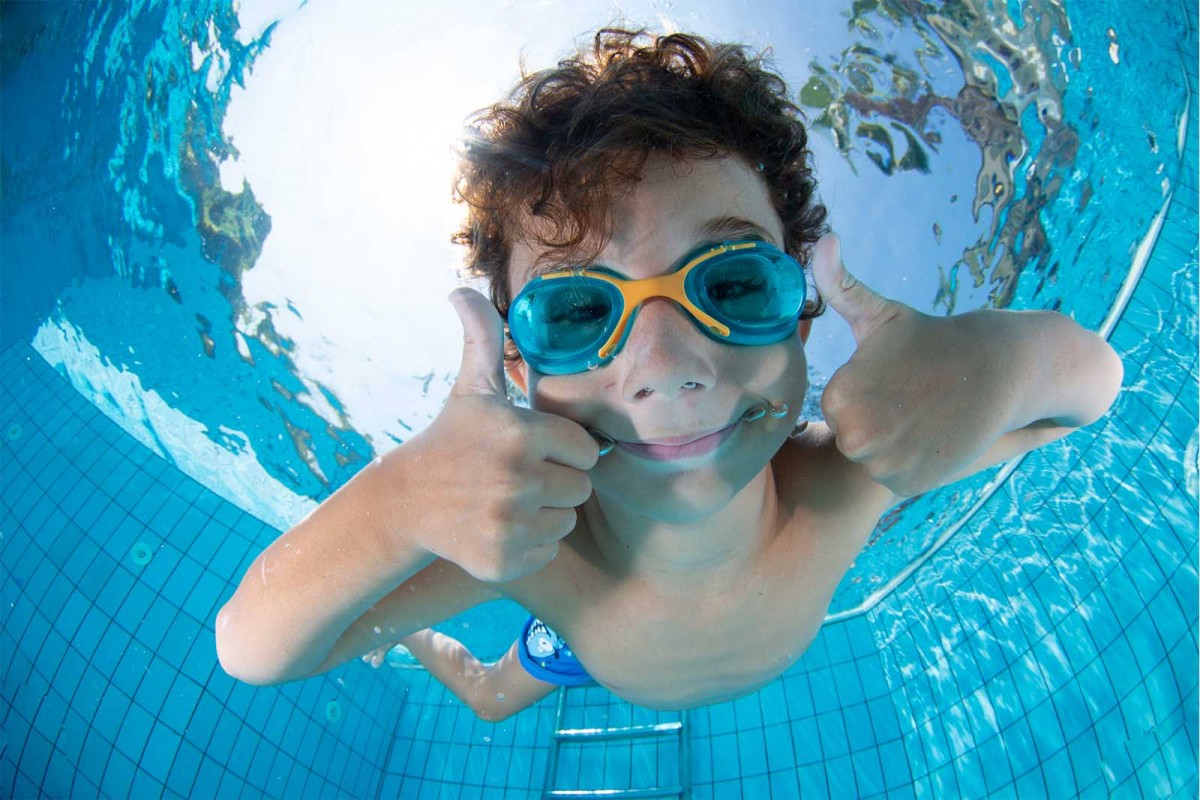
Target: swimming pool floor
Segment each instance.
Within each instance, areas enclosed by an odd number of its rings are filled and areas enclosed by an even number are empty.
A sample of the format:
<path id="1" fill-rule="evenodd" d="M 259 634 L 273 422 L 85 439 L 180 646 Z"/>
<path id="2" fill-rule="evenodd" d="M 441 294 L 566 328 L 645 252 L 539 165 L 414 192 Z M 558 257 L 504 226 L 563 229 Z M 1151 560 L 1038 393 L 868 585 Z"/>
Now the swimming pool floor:
<path id="1" fill-rule="evenodd" d="M 1197 795 L 1197 497 L 1183 457 L 1197 442 L 1197 163 L 1194 111 L 1181 181 L 1147 270 L 1111 339 L 1126 362 L 1125 391 L 1104 420 L 1032 455 L 951 542 L 869 614 L 827 626 L 798 666 L 753 696 L 688 712 L 685 746 L 615 743 L 564 749 L 551 783 L 555 788 L 639 788 L 677 779 L 684 754 L 693 797 L 1124 797 Z M 540 798 L 556 711 L 554 697 L 501 724 L 482 723 L 421 670 L 372 670 L 357 662 L 298 684 L 262 689 L 234 683 L 216 665 L 212 618 L 252 559 L 278 532 L 204 488 L 140 445 L 84 400 L 25 343 L 17 341 L 0 354 L 0 599 L 1 603 L 0 796 Z M 593 688 L 569 692 L 566 724 L 581 725 L 671 721 L 679 714 L 647 712 Z"/>

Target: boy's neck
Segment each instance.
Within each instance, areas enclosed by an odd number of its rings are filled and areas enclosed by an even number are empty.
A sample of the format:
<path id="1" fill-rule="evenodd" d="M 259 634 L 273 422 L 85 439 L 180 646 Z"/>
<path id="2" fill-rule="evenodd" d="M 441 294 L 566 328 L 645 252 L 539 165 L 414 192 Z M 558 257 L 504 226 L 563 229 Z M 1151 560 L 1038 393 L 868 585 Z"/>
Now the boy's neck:
<path id="1" fill-rule="evenodd" d="M 705 590 L 720 591 L 726 586 L 741 585 L 777 532 L 777 497 L 772 467 L 768 464 L 724 507 L 708 517 L 680 522 L 655 519 L 612 499 L 595 494 L 582 506 L 583 518 L 604 565 L 616 576 L 634 578 L 665 594 L 694 593 L 702 580 Z"/>

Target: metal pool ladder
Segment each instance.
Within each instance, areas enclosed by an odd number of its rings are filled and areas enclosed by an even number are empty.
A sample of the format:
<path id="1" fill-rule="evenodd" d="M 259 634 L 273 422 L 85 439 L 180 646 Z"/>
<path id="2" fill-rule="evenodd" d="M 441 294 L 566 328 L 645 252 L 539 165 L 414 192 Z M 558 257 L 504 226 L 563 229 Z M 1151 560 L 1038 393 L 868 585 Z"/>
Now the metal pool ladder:
<path id="1" fill-rule="evenodd" d="M 568 692 L 572 687 L 565 687 L 559 692 L 554 733 L 548 758 L 542 800 L 557 798 L 621 798 L 625 800 L 672 797 L 687 799 L 690 794 L 690 744 L 686 729 L 687 711 L 683 711 L 679 720 L 654 724 L 616 727 L 567 729 L 563 727 Z M 585 744 L 621 741 L 678 736 L 678 748 L 679 779 L 676 785 L 646 788 L 609 789 L 601 788 L 555 788 L 553 784 L 557 769 L 560 749 L 566 744 Z"/>

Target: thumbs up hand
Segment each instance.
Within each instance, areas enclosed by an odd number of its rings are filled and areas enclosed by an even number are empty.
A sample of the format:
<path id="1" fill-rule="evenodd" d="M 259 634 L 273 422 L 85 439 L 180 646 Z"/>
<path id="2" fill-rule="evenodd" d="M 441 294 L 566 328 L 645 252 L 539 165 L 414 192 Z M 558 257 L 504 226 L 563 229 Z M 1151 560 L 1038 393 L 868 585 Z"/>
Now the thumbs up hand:
<path id="1" fill-rule="evenodd" d="M 849 323 L 857 344 L 855 354 L 830 378 L 821 400 L 822 410 L 843 455 L 861 464 L 874 480 L 902 496 L 911 496 L 944 484 L 982 456 L 993 442 L 1013 428 L 1019 384 L 1008 333 L 1011 329 L 1000 316 L 1006 312 L 984 311 L 950 317 L 933 317 L 876 293 L 844 269 L 838 237 L 828 234 L 815 245 L 813 271 L 817 287 L 829 306 Z"/>
<path id="2" fill-rule="evenodd" d="M 417 510 L 419 519 L 409 521 L 409 529 L 417 531 L 417 543 L 433 554 L 456 563 L 480 581 L 506 582 L 536 572 L 556 557 L 560 540 L 576 528 L 577 508 L 591 496 L 592 486 L 588 471 L 596 465 L 600 454 L 596 441 L 582 426 L 564 417 L 510 405 L 507 399 L 503 367 L 504 336 L 501 318 L 487 298 L 472 289 L 459 288 L 449 296 L 465 330 L 461 369 L 444 408 L 430 426 L 397 450 L 412 467 L 416 487 L 408 507 Z"/>

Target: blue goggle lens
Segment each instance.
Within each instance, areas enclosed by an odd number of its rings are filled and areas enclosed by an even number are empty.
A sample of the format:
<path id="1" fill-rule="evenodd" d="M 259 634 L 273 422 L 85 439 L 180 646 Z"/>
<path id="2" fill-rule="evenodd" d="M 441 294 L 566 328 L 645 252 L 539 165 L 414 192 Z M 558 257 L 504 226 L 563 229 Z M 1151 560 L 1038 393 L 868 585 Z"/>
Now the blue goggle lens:
<path id="1" fill-rule="evenodd" d="M 728 344 L 761 345 L 780 342 L 793 333 L 807 294 L 803 270 L 795 260 L 766 242 L 754 242 L 753 248 L 722 253 L 697 264 L 686 277 L 684 291 L 692 303 L 731 329 L 728 337 L 719 336 L 693 317 L 698 328 L 711 338 Z M 573 374 L 600 363 L 598 352 L 617 327 L 624 309 L 624 297 L 618 284 L 583 274 L 549 280 L 539 278 L 530 282 L 514 301 L 509 313 L 510 334 L 527 364 L 546 374 Z M 688 255 L 682 263 L 692 263 L 707 247 Z M 603 268 L 592 268 L 589 272 L 614 274 Z M 632 327 L 632 318 L 624 331 L 627 336 Z M 622 340 L 612 354 L 619 352 Z"/>

